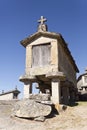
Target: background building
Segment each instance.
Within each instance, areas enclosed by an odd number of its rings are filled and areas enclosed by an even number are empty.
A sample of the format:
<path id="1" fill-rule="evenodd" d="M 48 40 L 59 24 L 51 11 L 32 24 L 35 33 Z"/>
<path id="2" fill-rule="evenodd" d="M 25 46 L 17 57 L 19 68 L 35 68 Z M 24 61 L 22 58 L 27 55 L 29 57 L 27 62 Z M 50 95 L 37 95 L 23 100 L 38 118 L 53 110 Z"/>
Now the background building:
<path id="1" fill-rule="evenodd" d="M 79 99 L 82 100 L 87 100 L 87 69 L 86 67 L 85 73 L 84 73 L 78 77 L 77 84 L 78 89 L 79 93 Z"/>
<path id="2" fill-rule="evenodd" d="M 18 96 L 20 92 L 16 87 L 15 89 L 7 92 L 2 91 L 2 93 L 0 95 L 0 100 L 9 100 L 18 99 Z"/>

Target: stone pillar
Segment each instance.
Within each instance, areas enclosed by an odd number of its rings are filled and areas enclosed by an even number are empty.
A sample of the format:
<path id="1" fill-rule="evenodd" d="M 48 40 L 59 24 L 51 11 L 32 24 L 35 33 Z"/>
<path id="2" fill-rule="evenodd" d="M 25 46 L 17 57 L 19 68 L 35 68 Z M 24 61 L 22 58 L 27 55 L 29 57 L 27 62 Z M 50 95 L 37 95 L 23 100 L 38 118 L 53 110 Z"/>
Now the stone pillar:
<path id="1" fill-rule="evenodd" d="M 29 94 L 32 93 L 32 83 L 30 82 L 25 82 L 24 85 L 24 98 L 29 98 Z"/>
<path id="2" fill-rule="evenodd" d="M 68 105 L 69 103 L 69 88 L 66 86 L 62 88 L 62 92 L 63 100 L 63 104 L 64 104 Z"/>
<path id="3" fill-rule="evenodd" d="M 74 102 L 75 100 L 75 93 L 76 92 L 72 91 L 70 93 L 70 102 Z"/>
<path id="4" fill-rule="evenodd" d="M 52 99 L 51 99 L 54 104 L 59 104 L 60 102 L 60 83 L 59 79 L 52 79 Z"/>

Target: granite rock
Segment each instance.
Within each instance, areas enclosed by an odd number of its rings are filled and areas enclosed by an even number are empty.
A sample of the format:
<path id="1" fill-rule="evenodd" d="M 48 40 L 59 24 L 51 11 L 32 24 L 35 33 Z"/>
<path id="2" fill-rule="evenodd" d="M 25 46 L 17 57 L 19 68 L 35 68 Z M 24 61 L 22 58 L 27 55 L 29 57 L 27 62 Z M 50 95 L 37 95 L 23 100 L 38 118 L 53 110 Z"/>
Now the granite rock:
<path id="1" fill-rule="evenodd" d="M 27 118 L 34 118 L 42 116 L 45 117 L 43 116 L 48 116 L 51 112 L 52 111 L 52 107 L 50 105 L 44 104 L 43 104 L 39 102 L 34 101 L 34 100 L 33 100 L 26 99 L 22 100 L 16 103 L 13 109 L 13 114 L 11 114 L 18 117 Z"/>
<path id="2" fill-rule="evenodd" d="M 30 94 L 29 97 L 29 99 L 37 101 L 49 101 L 50 99 L 50 94 Z"/>

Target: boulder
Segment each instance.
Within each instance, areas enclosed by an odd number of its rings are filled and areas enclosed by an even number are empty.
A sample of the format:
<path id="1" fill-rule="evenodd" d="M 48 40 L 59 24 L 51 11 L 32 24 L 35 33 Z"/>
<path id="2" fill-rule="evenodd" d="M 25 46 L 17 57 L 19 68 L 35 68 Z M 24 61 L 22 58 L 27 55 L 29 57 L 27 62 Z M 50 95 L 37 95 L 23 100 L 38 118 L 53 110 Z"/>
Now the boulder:
<path id="1" fill-rule="evenodd" d="M 51 113 L 52 109 L 50 105 L 39 103 L 41 102 L 37 102 L 33 100 L 27 99 L 23 99 L 25 100 L 22 100 L 16 103 L 13 110 L 13 114 L 11 114 L 18 117 L 27 118 L 31 118 L 42 117 L 47 116 Z"/>
<path id="2" fill-rule="evenodd" d="M 29 97 L 29 99 L 37 101 L 49 101 L 50 99 L 50 94 L 30 94 Z"/>

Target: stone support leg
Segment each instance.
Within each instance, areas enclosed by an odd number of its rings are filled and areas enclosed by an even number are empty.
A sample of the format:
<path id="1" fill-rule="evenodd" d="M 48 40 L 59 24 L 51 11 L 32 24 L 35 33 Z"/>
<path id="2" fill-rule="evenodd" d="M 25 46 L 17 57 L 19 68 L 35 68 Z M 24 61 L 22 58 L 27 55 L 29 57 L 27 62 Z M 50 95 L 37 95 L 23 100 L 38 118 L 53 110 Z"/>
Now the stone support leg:
<path id="1" fill-rule="evenodd" d="M 70 102 L 74 102 L 75 100 L 75 92 L 73 91 L 71 91 L 70 96 Z"/>
<path id="2" fill-rule="evenodd" d="M 52 102 L 55 104 L 59 104 L 60 102 L 60 81 L 57 79 L 52 79 Z"/>
<path id="3" fill-rule="evenodd" d="M 63 104 L 64 104 L 68 105 L 69 103 L 69 88 L 65 86 L 65 87 L 62 88 L 62 92 L 63 100 Z"/>
<path id="4" fill-rule="evenodd" d="M 29 98 L 29 94 L 32 93 L 32 83 L 30 82 L 25 82 L 24 85 L 24 98 Z"/>

